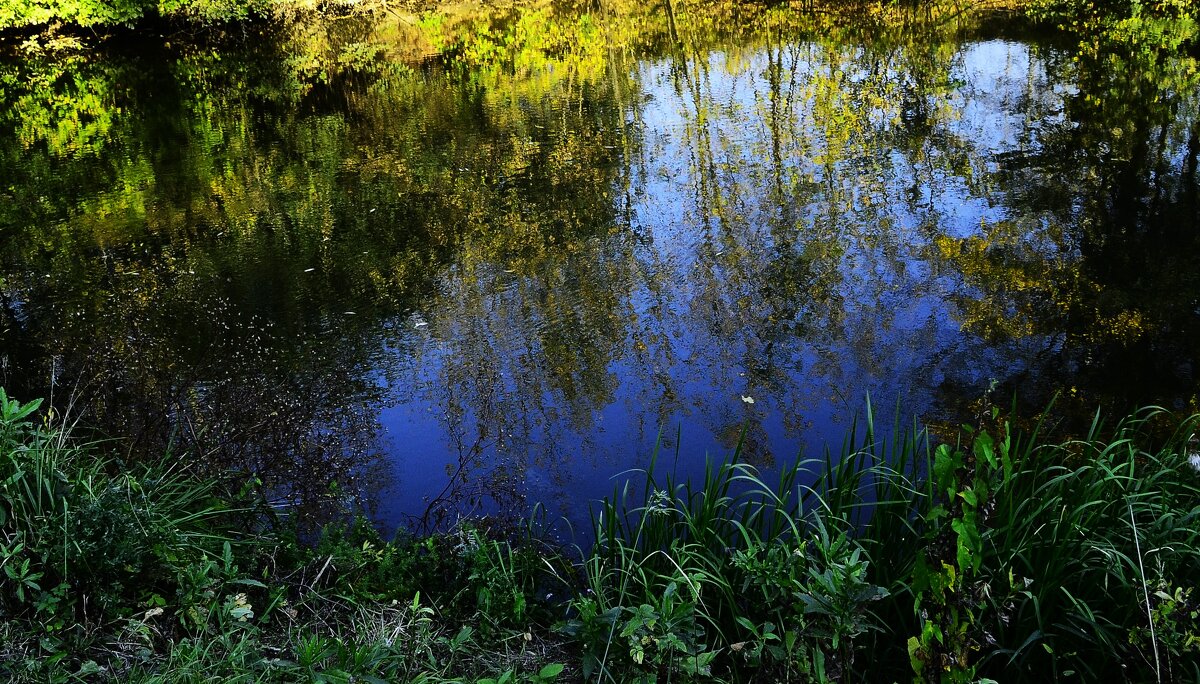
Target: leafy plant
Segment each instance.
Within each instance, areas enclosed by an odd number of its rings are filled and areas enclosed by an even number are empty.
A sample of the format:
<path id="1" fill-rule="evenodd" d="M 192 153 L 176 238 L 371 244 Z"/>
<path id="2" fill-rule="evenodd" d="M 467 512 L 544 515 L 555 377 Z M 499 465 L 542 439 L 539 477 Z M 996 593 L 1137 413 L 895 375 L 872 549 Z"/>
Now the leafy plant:
<path id="1" fill-rule="evenodd" d="M 976 433 L 968 428 L 965 433 L 973 438 L 970 452 L 943 443 L 935 452 L 930 487 L 937 503 L 924 517 L 928 541 L 925 554 L 918 562 L 913 575 L 913 588 L 916 598 L 916 610 L 921 621 L 920 634 L 908 639 L 908 650 L 914 671 L 920 679 L 933 682 L 974 682 L 976 678 L 975 654 L 982 648 L 978 620 L 987 586 L 980 578 L 984 560 L 983 538 L 992 491 L 1003 483 L 996 482 L 1002 472 L 1013 472 L 1009 456 L 1010 439 L 1006 439 L 997 445 L 986 431 Z"/>

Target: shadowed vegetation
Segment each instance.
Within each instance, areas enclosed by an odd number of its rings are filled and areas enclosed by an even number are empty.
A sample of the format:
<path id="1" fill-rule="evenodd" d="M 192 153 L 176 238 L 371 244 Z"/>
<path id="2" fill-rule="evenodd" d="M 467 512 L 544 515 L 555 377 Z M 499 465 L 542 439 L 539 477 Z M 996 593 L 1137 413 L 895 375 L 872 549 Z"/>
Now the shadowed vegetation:
<path id="1" fill-rule="evenodd" d="M 1200 673 L 1200 609 L 1189 580 L 1200 570 L 1200 474 L 1195 463 L 1195 418 L 1181 422 L 1151 409 L 1107 427 L 1098 417 L 1088 434 L 1059 442 L 1011 430 L 995 409 L 948 442 L 895 425 L 894 438 L 880 441 L 868 412 L 862 432 L 851 431 L 840 451 L 796 463 L 770 484 L 736 457 L 711 468 L 701 481 L 675 481 L 657 460 L 596 509 L 595 543 L 577 557 L 537 540 L 537 525 L 505 532 L 480 521 L 429 537 L 382 541 L 367 523 L 329 524 L 318 536 L 302 540 L 251 485 L 232 490 L 163 465 L 120 471 L 97 444 L 83 444 L 38 418 L 37 407 L 0 395 L 0 545 L 3 675 L 15 680 L 190 681 L 200 676 L 260 681 L 550 681 L 563 676 L 591 681 L 943 681 L 1194 681 Z"/>

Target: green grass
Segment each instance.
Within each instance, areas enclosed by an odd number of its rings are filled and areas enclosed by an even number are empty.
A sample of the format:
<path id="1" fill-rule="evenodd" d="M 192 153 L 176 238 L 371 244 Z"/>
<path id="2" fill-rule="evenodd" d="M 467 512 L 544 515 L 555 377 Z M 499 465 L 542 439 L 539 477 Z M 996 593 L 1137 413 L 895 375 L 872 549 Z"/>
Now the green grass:
<path id="1" fill-rule="evenodd" d="M 994 411 L 943 439 L 896 422 L 881 440 L 870 411 L 837 450 L 797 462 L 769 480 L 735 454 L 689 482 L 662 472 L 658 453 L 594 510 L 594 545 L 574 553 L 539 542 L 533 533 L 504 536 L 470 524 L 422 539 L 404 535 L 385 543 L 367 522 L 332 523 L 307 544 L 236 477 L 202 481 L 177 466 L 124 464 L 44 418 L 37 403 L 23 404 L 0 392 L 0 676 L 14 681 L 432 681 L 545 682 L 565 679 L 608 682 L 769 681 L 1200 681 L 1200 604 L 1191 586 L 1200 569 L 1200 476 L 1189 462 L 1195 423 L 1149 409 L 1107 427 L 1099 418 L 1077 439 L 1047 439 L 1040 426 L 1017 433 Z"/>
<path id="2" fill-rule="evenodd" d="M 532 547 L 503 543 L 467 526 L 427 539 L 402 538 L 386 543 L 363 521 L 329 524 L 314 543 L 302 543 L 286 521 L 275 518 L 264 497 L 232 475 L 225 481 L 202 480 L 176 465 L 187 459 L 168 457 L 161 464 L 129 465 L 107 456 L 102 445 L 76 442 L 60 427 L 40 417 L 38 402 L 22 404 L 0 393 L 0 679 L 15 681 L 124 681 L 138 682 L 243 681 L 552 681 L 558 674 L 562 639 L 553 636 L 545 608 L 532 599 L 552 569 Z"/>
<path id="3" fill-rule="evenodd" d="M 700 484 L 660 477 L 653 459 L 636 494 L 627 483 L 604 503 L 596 518 L 597 546 L 585 564 L 588 592 L 576 601 L 571 633 L 584 642 L 583 669 L 603 680 L 651 679 L 700 680 L 721 672 L 737 680 L 765 676 L 784 681 L 908 679 L 918 666 L 929 680 L 972 681 L 985 676 L 1004 681 L 1072 680 L 1197 681 L 1200 641 L 1191 584 L 1200 566 L 1200 481 L 1186 459 L 1193 419 L 1153 449 L 1147 426 L 1164 416 L 1149 409 L 1106 430 L 1098 419 L 1084 438 L 1045 444 L 1036 432 L 1014 436 L 994 414 L 985 420 L 990 430 L 962 429 L 955 443 L 936 446 L 922 430 L 893 428 L 889 444 L 879 442 L 869 412 L 862 432 L 852 431 L 839 454 L 794 464 L 771 486 L 735 454 L 728 464 L 710 466 Z"/>

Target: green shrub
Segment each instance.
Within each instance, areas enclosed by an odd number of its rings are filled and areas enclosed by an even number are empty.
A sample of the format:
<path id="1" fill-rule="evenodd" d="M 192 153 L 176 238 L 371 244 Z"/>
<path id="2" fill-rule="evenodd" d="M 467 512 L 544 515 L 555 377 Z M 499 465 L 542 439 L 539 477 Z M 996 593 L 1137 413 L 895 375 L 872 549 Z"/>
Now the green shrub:
<path id="1" fill-rule="evenodd" d="M 793 681 L 847 681 L 862 677 L 940 681 L 1038 681 L 1067 678 L 1190 681 L 1200 665 L 1196 602 L 1186 588 L 1200 570 L 1200 475 L 1187 459 L 1195 420 L 1183 421 L 1179 433 L 1166 439 L 1148 428 L 1166 419 L 1162 411 L 1147 410 L 1107 430 L 1098 419 L 1084 439 L 1048 443 L 1039 431 L 1014 435 L 996 411 L 935 449 L 924 432 L 896 428 L 889 444 L 878 441 L 869 412 L 862 436 L 852 431 L 839 456 L 797 463 L 769 488 L 750 467 L 736 461 L 708 470 L 702 483 L 657 482 L 652 464 L 636 507 L 628 484 L 603 503 L 596 521 L 597 545 L 585 561 L 586 589 L 573 600 L 564 632 L 581 643 L 584 674 L 606 681 L 673 675 L 682 682 L 699 671 L 674 657 L 701 657 L 712 674 L 742 681 L 762 677 Z M 685 595 L 687 611 L 667 611 L 661 601 Z M 869 666 L 858 656 L 871 651 Z"/>
<path id="2" fill-rule="evenodd" d="M 869 410 L 864 431 L 852 429 L 840 453 L 795 463 L 771 486 L 736 456 L 693 483 L 656 475 L 653 458 L 639 495 L 627 483 L 599 507 L 593 545 L 574 572 L 566 557 L 521 534 L 510 539 L 477 520 L 436 535 L 384 541 L 365 518 L 327 526 L 311 545 L 285 529 L 264 527 L 252 536 L 234 522 L 256 511 L 239 497 L 160 465 L 122 467 L 38 417 L 39 402 L 18 403 L 0 391 L 0 676 L 17 681 L 199 681 L 209 676 L 236 681 L 441 681 L 548 682 L 569 671 L 556 662 L 564 645 L 538 641 L 555 614 L 567 609 L 560 636 L 578 648 L 578 671 L 589 681 L 763 681 L 832 682 L 874 679 L 948 682 L 1077 680 L 1194 681 L 1200 677 L 1200 605 L 1191 586 L 1200 569 L 1200 474 L 1191 463 L 1196 420 L 1182 421 L 1176 434 L 1164 436 L 1158 428 L 1172 419 L 1149 409 L 1108 428 L 1098 419 L 1081 439 L 1050 441 L 1040 429 L 1014 433 L 994 410 L 936 447 L 926 433 L 894 427 L 890 442 L 878 439 Z M 566 584 L 571 596 L 564 607 L 547 598 Z"/>
<path id="3" fill-rule="evenodd" d="M 203 24 L 212 24 L 246 20 L 256 16 L 268 16 L 279 10 L 290 9 L 302 3 L 285 0 L 8 0 L 0 5 L 0 30 L 31 26 L 41 26 L 56 23 L 67 23 L 82 27 L 105 27 L 135 24 L 144 19 L 157 17 Z"/>

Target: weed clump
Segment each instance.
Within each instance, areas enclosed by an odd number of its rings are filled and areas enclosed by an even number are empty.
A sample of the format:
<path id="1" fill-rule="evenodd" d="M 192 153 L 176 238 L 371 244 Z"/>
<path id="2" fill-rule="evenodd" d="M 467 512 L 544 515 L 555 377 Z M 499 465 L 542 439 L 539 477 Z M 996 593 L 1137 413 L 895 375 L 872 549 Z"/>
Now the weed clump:
<path id="1" fill-rule="evenodd" d="M 427 681 L 548 682 L 570 677 L 603 682 L 775 681 L 834 682 L 869 680 L 948 682 L 1069 680 L 1200 681 L 1200 605 L 1191 583 L 1200 570 L 1200 473 L 1193 466 L 1196 420 L 1175 421 L 1176 433 L 1163 437 L 1164 412 L 1150 408 L 1107 428 L 1098 417 L 1083 438 L 1048 440 L 1041 426 L 1015 432 L 994 408 L 949 439 L 897 424 L 881 439 L 869 410 L 863 429 L 851 429 L 841 450 L 794 463 L 769 480 L 737 457 L 709 467 L 700 481 L 679 481 L 659 469 L 657 452 L 646 470 L 626 481 L 595 510 L 593 544 L 574 552 L 540 542 L 533 532 L 505 533 L 473 521 L 424 538 L 403 533 L 388 542 L 362 517 L 330 522 L 314 537 L 303 536 L 252 486 L 198 478 L 177 465 L 124 465 L 38 416 L 39 402 L 19 403 L 0 390 L 0 674 L 13 681 Z"/>
<path id="2" fill-rule="evenodd" d="M 771 484 L 736 457 L 708 469 L 702 482 L 678 482 L 657 472 L 656 459 L 642 475 L 641 492 L 626 485 L 603 503 L 595 520 L 597 545 L 584 564 L 588 590 L 575 601 L 566 632 L 582 644 L 582 672 L 603 681 L 701 681 L 716 676 L 738 681 L 853 681 L 861 678 L 942 682 L 1080 680 L 1195 681 L 1200 677 L 1200 622 L 1189 584 L 1200 568 L 1200 477 L 1187 463 L 1195 419 L 1185 420 L 1169 438 L 1155 437 L 1146 426 L 1161 423 L 1164 411 L 1150 408 L 1107 428 L 1098 417 L 1084 438 L 1059 442 L 1044 440 L 1040 424 L 1027 434 L 1014 433 L 995 408 L 950 442 L 936 443 L 922 429 L 894 427 L 890 441 L 879 437 L 868 409 L 865 431 L 852 430 L 840 452 L 797 462 Z"/>

